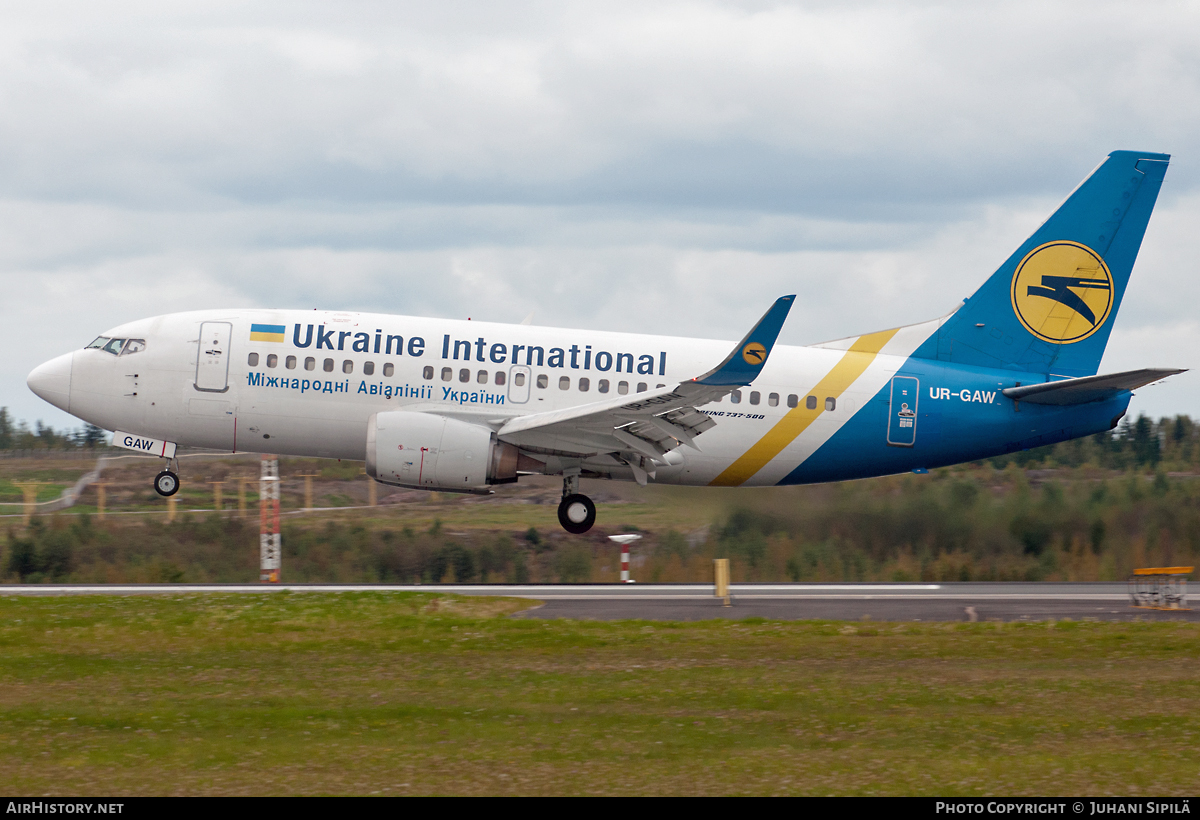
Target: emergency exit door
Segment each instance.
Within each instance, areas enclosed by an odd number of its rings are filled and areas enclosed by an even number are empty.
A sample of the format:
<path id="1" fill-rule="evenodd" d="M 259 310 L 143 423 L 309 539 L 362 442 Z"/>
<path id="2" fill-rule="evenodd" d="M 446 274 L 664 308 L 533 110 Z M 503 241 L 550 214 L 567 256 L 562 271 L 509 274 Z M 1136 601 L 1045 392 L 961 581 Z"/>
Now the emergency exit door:
<path id="1" fill-rule="evenodd" d="M 892 379 L 887 440 L 888 445 L 910 447 L 914 446 L 917 426 L 917 410 L 919 383 L 918 378 L 897 376 Z"/>
<path id="2" fill-rule="evenodd" d="M 509 376 L 508 399 L 510 403 L 520 404 L 527 403 L 529 399 L 532 375 L 531 368 L 526 366 L 514 366 L 510 368 Z"/>
<path id="3" fill-rule="evenodd" d="M 232 327 L 229 322 L 206 322 L 201 324 L 198 346 L 195 388 L 200 391 L 222 393 L 228 391 L 229 350 Z"/>

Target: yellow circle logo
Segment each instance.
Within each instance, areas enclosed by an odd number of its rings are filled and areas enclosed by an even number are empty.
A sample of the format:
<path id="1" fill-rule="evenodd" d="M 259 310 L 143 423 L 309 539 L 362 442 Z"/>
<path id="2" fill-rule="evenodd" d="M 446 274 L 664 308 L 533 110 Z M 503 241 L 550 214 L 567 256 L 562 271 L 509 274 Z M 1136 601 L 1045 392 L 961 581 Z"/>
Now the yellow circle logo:
<path id="1" fill-rule="evenodd" d="M 1114 297 L 1114 285 L 1111 273 L 1102 259 L 1095 251 L 1079 243 L 1062 240 L 1044 244 L 1030 252 L 1018 265 L 1012 281 L 1011 298 L 1014 311 L 1024 327 L 1038 338 L 1051 343 L 1071 344 L 1086 339 L 1102 326 L 1110 315 Z"/>
<path id="2" fill-rule="evenodd" d="M 753 342 L 746 345 L 742 352 L 743 359 L 750 365 L 757 366 L 764 363 L 766 356 L 766 348 L 760 343 Z"/>

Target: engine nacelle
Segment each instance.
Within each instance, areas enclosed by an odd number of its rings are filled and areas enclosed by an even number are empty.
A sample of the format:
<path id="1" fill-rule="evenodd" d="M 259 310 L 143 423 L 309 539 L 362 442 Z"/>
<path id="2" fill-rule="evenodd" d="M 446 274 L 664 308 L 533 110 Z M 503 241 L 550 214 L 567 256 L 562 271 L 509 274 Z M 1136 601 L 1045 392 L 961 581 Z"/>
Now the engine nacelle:
<path id="1" fill-rule="evenodd" d="M 366 472 L 380 482 L 398 486 L 434 490 L 477 492 L 491 484 L 515 482 L 519 470 L 534 472 L 543 465 L 521 454 L 517 447 L 497 440 L 493 431 L 486 427 L 433 414 L 405 411 L 389 411 L 376 414 L 369 419 L 366 455 Z"/>

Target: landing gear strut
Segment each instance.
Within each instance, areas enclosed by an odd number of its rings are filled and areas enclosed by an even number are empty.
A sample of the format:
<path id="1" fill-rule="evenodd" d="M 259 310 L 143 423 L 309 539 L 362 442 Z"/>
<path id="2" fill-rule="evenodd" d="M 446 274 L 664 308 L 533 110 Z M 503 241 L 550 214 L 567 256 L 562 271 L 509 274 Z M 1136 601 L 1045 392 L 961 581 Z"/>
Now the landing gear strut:
<path id="1" fill-rule="evenodd" d="M 178 475 L 170 470 L 164 470 L 155 477 L 154 484 L 154 488 L 160 496 L 167 497 L 174 495 L 179 490 L 179 479 Z"/>
<path id="2" fill-rule="evenodd" d="M 583 534 L 591 529 L 596 519 L 596 509 L 594 503 L 585 495 L 579 493 L 579 468 L 564 471 L 563 497 L 558 508 L 558 518 L 561 525 L 567 532 L 574 534 Z"/>

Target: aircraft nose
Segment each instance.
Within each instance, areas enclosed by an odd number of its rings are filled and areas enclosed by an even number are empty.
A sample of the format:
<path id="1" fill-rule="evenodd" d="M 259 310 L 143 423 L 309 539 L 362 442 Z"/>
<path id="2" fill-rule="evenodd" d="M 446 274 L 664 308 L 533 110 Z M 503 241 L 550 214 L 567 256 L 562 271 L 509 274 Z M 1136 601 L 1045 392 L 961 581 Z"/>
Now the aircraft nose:
<path id="1" fill-rule="evenodd" d="M 69 412 L 72 365 L 74 353 L 68 353 L 41 364 L 30 373 L 27 379 L 28 386 L 36 395 L 59 408 Z"/>

